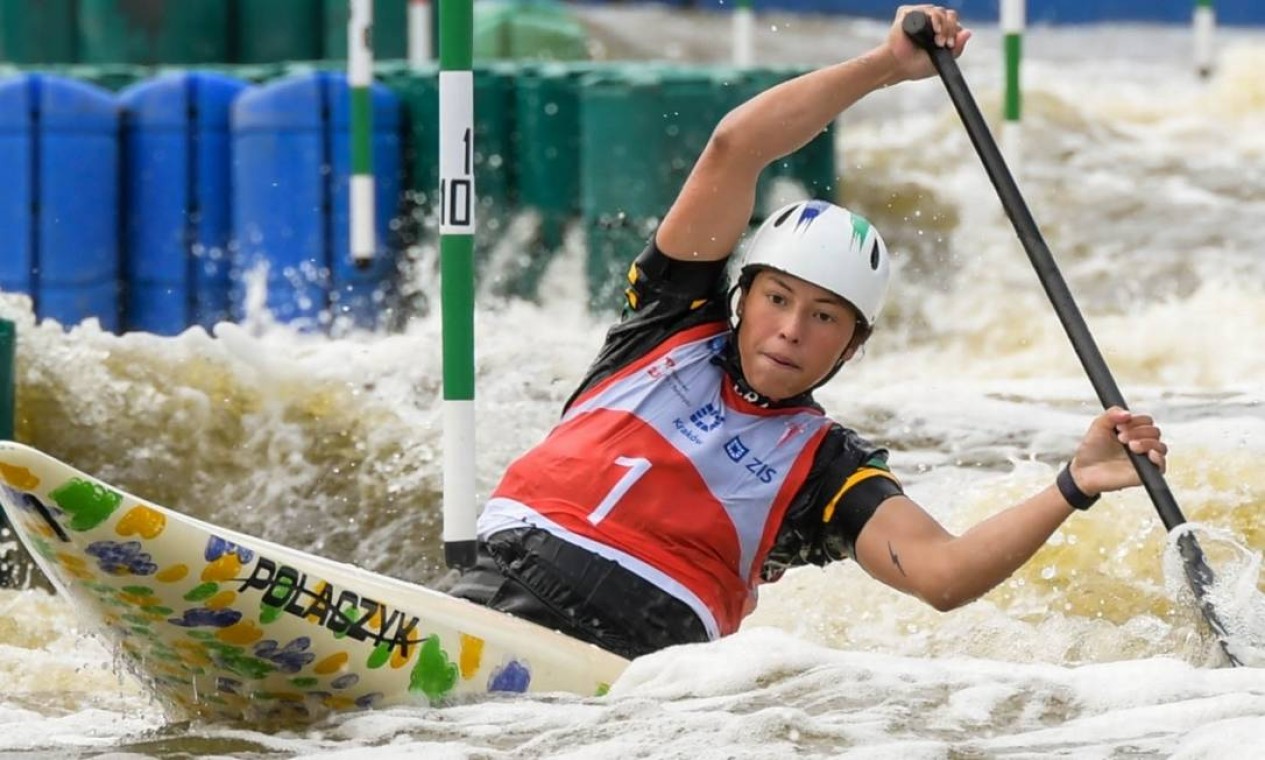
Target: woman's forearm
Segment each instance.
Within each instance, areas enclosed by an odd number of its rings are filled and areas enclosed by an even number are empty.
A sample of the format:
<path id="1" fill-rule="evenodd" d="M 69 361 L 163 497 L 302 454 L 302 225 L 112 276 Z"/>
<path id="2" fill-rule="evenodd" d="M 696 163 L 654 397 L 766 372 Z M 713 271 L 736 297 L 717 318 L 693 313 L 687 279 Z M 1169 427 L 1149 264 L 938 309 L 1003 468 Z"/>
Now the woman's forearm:
<path id="1" fill-rule="evenodd" d="M 853 59 L 805 74 L 771 88 L 734 109 L 717 126 L 712 140 L 737 160 L 747 160 L 761 168 L 803 146 L 823 130 L 841 113 L 870 92 L 899 80 L 899 69 L 896 60 L 884 45 Z"/>
<path id="2" fill-rule="evenodd" d="M 961 535 L 946 542 L 942 558 L 943 565 L 936 582 L 921 594 L 929 603 L 941 610 L 953 609 L 980 597 L 1008 578 L 1034 555 L 1073 512 L 1056 487 L 1050 486 L 1028 499 L 984 520 Z"/>

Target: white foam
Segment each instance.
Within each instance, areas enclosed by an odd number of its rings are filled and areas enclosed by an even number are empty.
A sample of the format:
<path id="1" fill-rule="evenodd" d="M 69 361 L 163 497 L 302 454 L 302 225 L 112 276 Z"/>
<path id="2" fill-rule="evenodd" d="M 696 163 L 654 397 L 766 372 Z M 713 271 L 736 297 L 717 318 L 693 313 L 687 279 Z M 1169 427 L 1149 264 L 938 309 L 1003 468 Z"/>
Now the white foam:
<path id="1" fill-rule="evenodd" d="M 762 605 L 738 635 L 711 646 L 675 648 L 636 662 L 607 698 L 504 698 L 440 708 L 394 708 L 280 734 L 193 727 L 212 750 L 332 757 L 721 757 L 1169 756 L 1187 758 L 1239 757 L 1265 733 L 1261 669 L 1213 670 L 1219 651 L 1186 593 L 1164 530 L 1144 493 L 1115 494 L 1068 522 L 1017 576 L 969 607 L 944 615 L 878 584 L 853 564 L 796 570 L 762 592 Z M 1257 631 L 1265 421 L 1265 341 L 1262 176 L 1265 136 L 1259 31 L 1227 29 L 1217 76 L 1201 85 L 1180 56 L 1186 29 L 1117 27 L 1031 30 L 1025 41 L 1026 134 L 1020 186 L 1131 406 L 1156 413 L 1172 446 L 1168 481 L 1208 552 L 1229 606 Z M 279 327 L 254 300 L 249 322 L 165 339 L 34 322 L 28 299 L 5 294 L 0 313 L 19 322 L 20 437 L 114 483 L 211 521 L 418 581 L 437 567 L 441 332 L 437 309 L 393 335 L 354 333 L 336 341 Z M 839 132 L 844 201 L 872 216 L 896 254 L 899 276 L 885 322 L 865 354 L 819 395 L 829 410 L 883 446 L 910 494 L 952 530 L 959 530 L 1048 484 L 1098 405 L 938 81 L 930 80 L 875 93 L 846 116 Z M 55 753 L 110 749 L 145 754 L 163 717 L 129 680 L 120 680 L 106 651 L 78 636 L 71 612 L 46 597 L 0 594 L 0 751 Z M 479 492 L 486 496 L 508 462 L 542 437 L 592 358 L 610 321 L 585 312 L 582 231 L 577 224 L 543 282 L 540 305 L 481 300 L 476 325 Z M 722 58 L 727 17 L 671 9 L 578 8 L 608 51 Z M 824 62 L 865 50 L 883 34 L 878 23 L 778 15 L 758 44 L 766 62 Z M 988 118 L 1000 112 L 1001 52 L 997 30 L 985 27 L 961 62 Z M 409 287 L 436 304 L 433 260 L 414 266 Z M 532 219 L 511 220 L 496 261 L 512 269 L 513 245 Z"/>

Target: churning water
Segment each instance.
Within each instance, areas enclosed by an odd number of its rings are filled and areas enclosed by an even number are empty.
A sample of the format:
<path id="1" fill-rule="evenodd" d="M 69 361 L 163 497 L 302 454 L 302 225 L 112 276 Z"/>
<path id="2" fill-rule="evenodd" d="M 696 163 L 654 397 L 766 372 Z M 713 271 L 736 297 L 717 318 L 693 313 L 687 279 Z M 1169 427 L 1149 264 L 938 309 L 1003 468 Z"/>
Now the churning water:
<path id="1" fill-rule="evenodd" d="M 283 733 L 169 722 L 58 599 L 38 590 L 0 593 L 0 753 L 15 756 L 304 756 L 547 757 L 1163 757 L 1265 757 L 1265 692 L 1260 565 L 1265 538 L 1265 84 L 1265 32 L 1225 32 L 1219 69 L 1208 83 L 1193 77 L 1186 30 L 1130 26 L 1029 32 L 1022 157 L 1010 156 L 1026 196 L 1130 404 L 1158 416 L 1172 447 L 1168 481 L 1221 580 L 1217 597 L 1258 668 L 1226 669 L 1185 590 L 1179 563 L 1144 492 L 1113 495 L 1072 520 L 1012 579 L 969 607 L 944 615 L 878 585 L 852 564 L 798 570 L 763 592 L 761 607 L 736 636 L 716 644 L 672 649 L 635 662 L 606 698 L 501 698 L 440 708 L 395 708 Z M 27 303 L 0 296 L 0 313 L 19 322 L 19 438 L 127 490 L 213 522 L 418 582 L 438 572 L 441 483 L 439 326 L 437 316 L 417 317 L 400 333 L 327 340 L 256 322 L 167 339 L 34 323 Z M 863 357 L 819 394 L 831 414 L 892 450 L 892 462 L 912 495 L 952 530 L 960 530 L 1049 483 L 1098 406 L 940 84 L 932 80 L 873 94 L 844 117 L 839 134 L 845 202 L 876 221 L 900 261 L 890 317 Z M 479 492 L 486 496 L 506 464 L 547 430 L 602 339 L 607 322 L 583 311 L 582 246 L 575 237 L 551 264 L 541 303 L 482 301 L 477 315 Z M 602 56 L 723 60 L 727 19 L 649 10 L 583 10 Z M 884 25 L 782 16 L 763 18 L 760 46 L 767 60 L 823 63 L 859 52 L 881 38 Z M 961 63 L 985 113 L 999 113 L 1001 65 L 997 30 L 984 28 Z"/>

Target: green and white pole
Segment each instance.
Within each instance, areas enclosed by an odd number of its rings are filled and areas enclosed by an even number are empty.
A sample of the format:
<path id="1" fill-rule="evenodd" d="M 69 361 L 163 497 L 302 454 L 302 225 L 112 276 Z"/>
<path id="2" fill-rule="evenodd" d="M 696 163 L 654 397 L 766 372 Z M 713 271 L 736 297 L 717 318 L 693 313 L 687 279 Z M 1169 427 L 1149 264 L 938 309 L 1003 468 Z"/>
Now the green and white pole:
<path id="1" fill-rule="evenodd" d="M 430 0 L 409 0 L 407 21 L 408 25 L 408 61 L 411 68 L 418 69 L 434 58 L 432 46 L 432 13 Z"/>
<path id="2" fill-rule="evenodd" d="M 356 267 L 368 267 L 375 254 L 374 220 L 375 214 L 375 188 L 372 157 L 372 103 L 371 90 L 373 79 L 372 25 L 373 18 L 372 0 L 351 0 L 348 28 L 348 82 L 350 94 L 351 137 L 350 221 L 351 254 Z"/>
<path id="3" fill-rule="evenodd" d="M 738 0 L 733 16 L 733 62 L 736 67 L 747 68 L 754 65 L 754 44 L 755 16 L 753 6 L 753 0 Z"/>
<path id="4" fill-rule="evenodd" d="M 1022 151 L 1022 141 L 1020 124 L 1022 112 L 1021 68 L 1023 39 L 1026 23 L 1026 0 L 1003 0 L 1001 7 L 1000 24 L 1003 36 L 1005 74 L 1002 142 L 1004 151 L 1013 162 L 1017 163 Z"/>
<path id="5" fill-rule="evenodd" d="M 443 530 L 447 566 L 462 568 L 474 565 L 476 533 L 474 402 L 474 291 L 473 238 L 475 227 L 475 190 L 473 168 L 474 80 L 472 69 L 473 27 L 473 0 L 440 0 L 439 150 L 440 176 L 440 246 L 444 412 L 443 447 L 444 451 Z"/>
<path id="6" fill-rule="evenodd" d="M 1193 13 L 1194 53 L 1196 69 L 1199 75 L 1204 78 L 1208 78 L 1212 74 L 1214 63 L 1214 49 L 1215 15 L 1212 0 L 1197 0 Z"/>

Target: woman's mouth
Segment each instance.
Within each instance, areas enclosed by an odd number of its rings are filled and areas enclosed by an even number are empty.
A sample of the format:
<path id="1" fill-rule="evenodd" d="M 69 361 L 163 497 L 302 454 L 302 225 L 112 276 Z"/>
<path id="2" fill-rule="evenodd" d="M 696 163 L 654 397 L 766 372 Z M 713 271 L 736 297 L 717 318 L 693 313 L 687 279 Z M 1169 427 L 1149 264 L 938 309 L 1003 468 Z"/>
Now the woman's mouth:
<path id="1" fill-rule="evenodd" d="M 799 365 L 786 356 L 774 353 L 765 353 L 764 356 L 778 366 L 787 369 L 799 369 Z"/>

